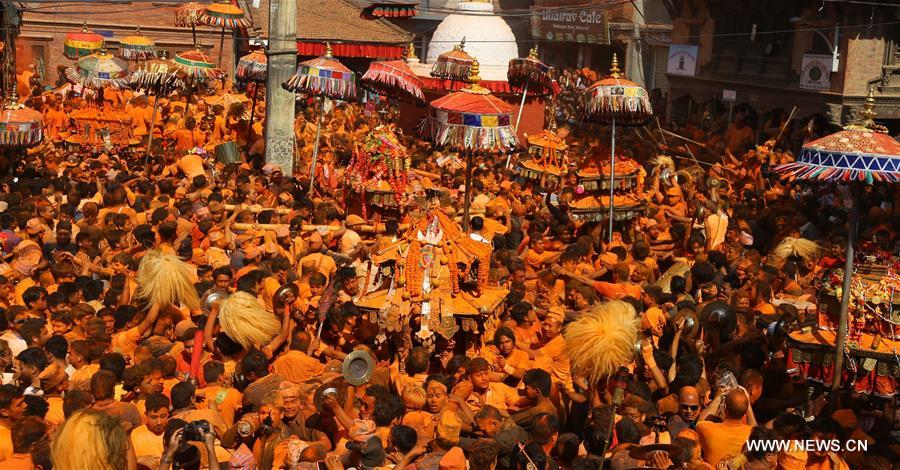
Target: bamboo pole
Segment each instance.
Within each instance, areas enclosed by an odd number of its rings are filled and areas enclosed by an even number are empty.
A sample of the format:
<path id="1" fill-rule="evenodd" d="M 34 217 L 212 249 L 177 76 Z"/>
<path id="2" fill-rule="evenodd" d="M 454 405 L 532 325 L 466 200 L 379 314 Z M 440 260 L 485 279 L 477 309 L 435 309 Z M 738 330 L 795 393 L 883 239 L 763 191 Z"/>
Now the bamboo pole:
<path id="1" fill-rule="evenodd" d="M 245 223 L 235 223 L 231 226 L 237 230 L 252 230 L 256 229 L 271 230 L 276 230 L 280 228 L 289 227 L 289 224 L 267 224 Z M 346 228 L 342 226 L 320 225 L 309 225 L 305 224 L 301 226 L 301 231 L 309 232 L 321 230 L 332 231 L 332 232 L 341 230 Z M 361 225 L 354 229 L 354 231 L 366 233 L 384 233 L 386 229 L 383 223 L 376 226 L 370 225 Z M 400 224 L 399 230 L 404 231 L 409 228 L 409 224 Z"/>

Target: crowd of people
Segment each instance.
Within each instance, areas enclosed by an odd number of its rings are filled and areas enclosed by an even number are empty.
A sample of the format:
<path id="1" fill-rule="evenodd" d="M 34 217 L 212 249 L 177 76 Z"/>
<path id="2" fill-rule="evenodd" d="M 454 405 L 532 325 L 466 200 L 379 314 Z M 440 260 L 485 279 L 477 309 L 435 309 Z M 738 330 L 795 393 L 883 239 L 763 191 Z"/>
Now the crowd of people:
<path id="1" fill-rule="evenodd" d="M 742 114 L 723 132 L 710 132 L 700 112 L 680 123 L 678 131 L 704 147 L 642 133 L 624 133 L 621 149 L 647 168 L 648 207 L 644 216 L 619 225 L 610 243 L 603 223 L 574 222 L 569 204 L 578 190 L 570 177 L 544 187 L 521 178 L 500 156 L 483 158 L 473 172 L 471 237 L 491 245 L 489 285 L 508 289 L 491 338 L 460 330 L 453 341 L 386 342 L 377 321 L 354 303 L 368 288 L 367 265 L 402 235 L 397 226 L 417 220 L 428 207 L 413 203 L 401 217 L 354 211 L 342 178 L 357 140 L 390 116 L 354 103 L 328 104 L 314 193 L 308 193 L 316 114 L 301 105 L 295 121 L 296 161 L 293 176 L 263 161 L 263 99 L 256 108 L 207 106 L 200 91 L 188 110 L 182 94 L 162 98 L 156 123 L 150 124 L 152 100 L 125 92 L 119 105 L 133 118 L 135 145 L 125 148 L 73 148 L 64 141 L 74 133 L 70 113 L 95 104 L 74 95 L 34 94 L 29 103 L 44 113 L 46 142 L 17 159 L 13 175 L 0 179 L 0 308 L 0 469 L 321 469 L 370 468 L 468 470 L 510 469 L 531 470 L 612 468 L 886 470 L 898 462 L 896 407 L 893 398 L 847 392 L 831 398 L 824 384 L 804 380 L 787 366 L 788 344 L 769 325 L 797 312 L 776 299 L 815 300 L 817 272 L 843 263 L 850 196 L 846 186 L 793 184 L 769 175 L 770 166 L 792 160 L 789 139 L 780 139 L 787 116 L 775 113 L 757 129 Z M 639 319 L 641 340 L 619 398 L 610 381 L 593 382 L 570 367 L 567 326 L 609 301 Z M 408 133 L 402 135 L 415 169 L 439 175 L 444 197 L 428 203 L 454 217 L 463 204 L 465 177 L 461 161 Z M 898 190 L 877 184 L 861 195 L 860 239 L 897 256 Z M 224 295 L 251 302 L 245 309 L 277 319 L 276 333 L 263 343 L 229 335 L 218 313 Z M 159 303 L 166 282 L 142 277 L 145 264 L 176 257 L 189 274 L 194 301 Z M 603 153 L 603 130 L 560 119 L 573 168 Z M 732 307 L 737 325 L 725 334 L 703 330 L 687 319 L 717 299 Z M 826 441 L 867 440 L 867 453 L 831 447 L 807 451 L 752 448 L 750 441 Z M 376 364 L 367 382 L 352 386 L 342 372 L 344 358 L 360 350 Z M 215 147 L 231 141 L 246 154 L 245 163 L 225 165 L 214 158 Z M 788 255 L 775 248 L 793 239 L 808 239 L 813 248 Z M 661 153 L 672 155 L 679 171 L 666 174 L 652 162 Z M 287 314 L 281 311 L 279 287 L 295 286 Z M 142 146 L 150 132 L 157 138 L 152 150 Z M 634 452 L 650 444 L 669 444 L 654 451 Z"/>

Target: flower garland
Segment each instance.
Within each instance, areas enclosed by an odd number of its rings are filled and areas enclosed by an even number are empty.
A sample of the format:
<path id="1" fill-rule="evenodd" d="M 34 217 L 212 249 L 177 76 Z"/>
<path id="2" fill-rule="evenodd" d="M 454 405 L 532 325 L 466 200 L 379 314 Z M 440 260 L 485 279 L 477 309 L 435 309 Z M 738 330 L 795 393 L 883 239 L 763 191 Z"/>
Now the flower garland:
<path id="1" fill-rule="evenodd" d="M 411 240 L 405 263 L 404 275 L 405 279 L 405 290 L 411 300 L 420 300 L 422 296 L 422 289 L 423 273 L 421 267 L 421 243 L 417 240 Z"/>
<path id="2" fill-rule="evenodd" d="M 347 172 L 349 185 L 355 192 L 362 193 L 369 191 L 378 190 L 378 183 L 384 181 L 388 183 L 399 204 L 406 205 L 408 197 L 409 174 L 411 166 L 410 156 L 390 126 L 378 126 L 364 137 L 356 146 Z"/>

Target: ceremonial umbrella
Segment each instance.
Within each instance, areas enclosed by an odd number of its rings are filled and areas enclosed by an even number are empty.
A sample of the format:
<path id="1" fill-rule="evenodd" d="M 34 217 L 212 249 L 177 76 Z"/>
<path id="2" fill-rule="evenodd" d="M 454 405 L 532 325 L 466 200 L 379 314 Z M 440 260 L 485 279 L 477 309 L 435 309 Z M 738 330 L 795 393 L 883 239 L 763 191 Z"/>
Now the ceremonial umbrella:
<path id="1" fill-rule="evenodd" d="M 287 81 L 281 85 L 288 91 L 315 96 L 321 101 L 317 118 L 317 128 L 310 171 L 310 195 L 313 191 L 315 179 L 315 169 L 319 147 L 319 141 L 324 111 L 324 97 L 340 100 L 346 100 L 356 98 L 356 78 L 353 72 L 333 58 L 331 43 L 326 43 L 325 55 L 299 64 L 296 73 Z"/>
<path id="2" fill-rule="evenodd" d="M 243 83 L 254 82 L 252 101 L 250 112 L 250 122 L 247 127 L 247 137 L 248 146 L 250 145 L 250 141 L 249 137 L 252 129 L 253 119 L 255 116 L 255 112 L 259 88 L 266 79 L 267 75 L 267 58 L 263 51 L 259 50 L 255 50 L 240 58 L 237 65 L 235 77 L 238 81 Z"/>
<path id="3" fill-rule="evenodd" d="M 874 96 L 871 88 L 864 103 L 863 122 L 859 125 L 849 125 L 840 131 L 810 142 L 804 145 L 797 161 L 777 166 L 775 170 L 789 179 L 851 184 L 852 198 L 849 220 L 849 226 L 838 329 L 835 342 L 834 371 L 831 387 L 831 399 L 836 400 L 841 382 L 846 341 L 853 269 L 854 251 L 858 233 L 857 229 L 859 205 L 859 183 L 871 184 L 877 181 L 895 183 L 900 181 L 900 144 L 886 133 L 886 129 L 874 123 Z"/>
<path id="4" fill-rule="evenodd" d="M 0 113 L 0 146 L 7 148 L 31 147 L 41 142 L 42 138 L 42 114 L 17 102 L 14 89 L 12 95 Z"/>
<path id="5" fill-rule="evenodd" d="M 87 25 L 85 23 L 81 30 L 67 33 L 64 40 L 64 56 L 70 59 L 76 60 L 82 57 L 89 55 L 103 47 L 104 42 L 104 38 L 100 35 L 88 30 Z"/>
<path id="6" fill-rule="evenodd" d="M 435 100 L 431 102 L 428 116 L 424 119 L 420 128 L 423 134 L 437 146 L 466 153 L 467 157 L 464 212 L 464 227 L 468 231 L 471 190 L 472 157 L 474 153 L 504 153 L 514 150 L 519 144 L 516 134 L 510 126 L 515 108 L 491 94 L 489 90 L 479 85 L 480 80 L 478 60 L 474 60 L 470 72 L 468 87 Z"/>
<path id="7" fill-rule="evenodd" d="M 138 27 L 135 35 L 126 36 L 120 40 L 120 47 L 117 55 L 123 59 L 131 61 L 142 61 L 152 59 L 156 57 L 156 46 L 154 41 L 150 38 L 140 34 L 140 27 Z"/>
<path id="8" fill-rule="evenodd" d="M 175 55 L 174 63 L 178 69 L 179 76 L 189 78 L 187 100 L 185 110 L 185 115 L 187 115 L 191 101 L 195 81 L 202 81 L 208 79 L 216 79 L 221 77 L 222 73 L 211 61 L 209 57 L 197 49 L 190 50 Z"/>
<path id="9" fill-rule="evenodd" d="M 207 6 L 200 16 L 200 21 L 205 24 L 215 27 L 221 28 L 220 44 L 218 61 L 221 66 L 225 29 L 235 30 L 247 28 L 251 25 L 251 21 L 246 18 L 243 10 L 230 2 L 217 2 Z"/>
<path id="10" fill-rule="evenodd" d="M 438 78 L 461 81 L 467 80 L 470 76 L 470 71 L 475 59 L 464 50 L 465 42 L 465 37 L 459 44 L 454 46 L 452 50 L 439 55 L 432 68 L 431 75 Z"/>
<path id="11" fill-rule="evenodd" d="M 392 98 L 411 100 L 418 104 L 423 104 L 425 100 L 422 90 L 422 82 L 409 67 L 405 61 L 397 60 L 396 61 L 372 62 L 367 71 L 360 79 L 360 86 L 380 95 Z"/>
<path id="12" fill-rule="evenodd" d="M 124 61 L 111 55 L 105 50 L 101 50 L 79 59 L 75 65 L 66 69 L 67 78 L 72 82 L 99 92 L 106 88 L 118 89 L 127 87 L 127 66 Z"/>
<path id="13" fill-rule="evenodd" d="M 263 51 L 256 50 L 240 58 L 237 64 L 235 78 L 241 82 L 265 82 L 267 74 L 267 58 Z"/>
<path id="14" fill-rule="evenodd" d="M 161 97 L 166 95 L 169 90 L 175 87 L 183 87 L 185 83 L 178 78 L 179 67 L 172 61 L 167 59 L 152 59 L 142 63 L 129 77 L 129 83 L 132 89 L 139 91 L 143 91 L 149 95 L 155 95 L 153 109 L 151 114 L 150 131 L 148 135 L 147 152 L 144 166 L 149 170 L 149 160 L 152 150 L 155 122 Z"/>
<path id="15" fill-rule="evenodd" d="M 550 94 L 552 82 L 550 74 L 550 67 L 538 58 L 537 49 L 537 45 L 530 50 L 528 57 L 522 58 L 514 58 L 509 61 L 507 74 L 508 82 L 513 89 L 522 89 L 522 97 L 516 122 L 515 129 L 518 130 L 529 88 L 532 88 L 532 93 L 542 96 Z M 509 167 L 510 161 L 508 157 L 506 166 Z"/>
<path id="16" fill-rule="evenodd" d="M 639 85 L 626 79 L 619 71 L 617 57 L 614 53 L 609 76 L 594 83 L 587 89 L 585 97 L 585 119 L 611 125 L 611 153 L 609 219 L 609 239 L 612 243 L 614 216 L 615 143 L 615 134 L 617 121 L 620 125 L 631 126 L 644 125 L 652 115 L 652 108 L 647 91 Z"/>
<path id="17" fill-rule="evenodd" d="M 193 40 L 193 44 L 197 45 L 196 30 L 196 25 L 200 23 L 200 17 L 206 9 L 205 5 L 195 2 L 189 2 L 176 8 L 174 12 L 174 25 L 180 27 L 191 27 Z"/>

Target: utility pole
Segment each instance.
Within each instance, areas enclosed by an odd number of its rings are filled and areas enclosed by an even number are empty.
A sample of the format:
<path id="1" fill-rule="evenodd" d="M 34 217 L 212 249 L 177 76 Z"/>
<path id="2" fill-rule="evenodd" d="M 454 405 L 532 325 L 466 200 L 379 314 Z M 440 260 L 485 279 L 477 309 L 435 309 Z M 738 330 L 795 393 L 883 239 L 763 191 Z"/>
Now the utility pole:
<path id="1" fill-rule="evenodd" d="M 269 0 L 269 42 L 266 51 L 268 66 L 266 85 L 266 115 L 265 138 L 266 162 L 279 166 L 285 175 L 291 175 L 293 171 L 293 159 L 295 139 L 293 131 L 296 98 L 294 94 L 283 89 L 281 85 L 295 73 L 297 59 L 296 36 L 297 0 Z"/>

